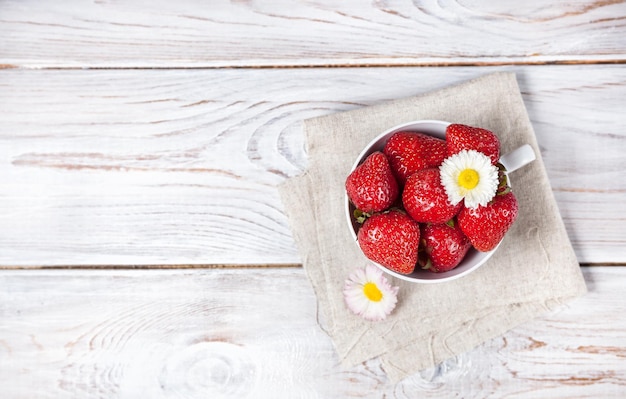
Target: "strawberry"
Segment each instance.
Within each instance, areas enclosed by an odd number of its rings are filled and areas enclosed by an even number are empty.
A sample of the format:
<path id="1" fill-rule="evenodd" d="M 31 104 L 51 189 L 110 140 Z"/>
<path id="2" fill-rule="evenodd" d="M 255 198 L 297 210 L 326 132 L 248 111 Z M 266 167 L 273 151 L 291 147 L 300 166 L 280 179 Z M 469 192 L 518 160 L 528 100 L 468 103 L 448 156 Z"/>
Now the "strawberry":
<path id="1" fill-rule="evenodd" d="M 427 269 L 433 272 L 445 272 L 454 269 L 462 260 L 471 246 L 469 239 L 464 234 L 452 218 L 451 220 L 444 224 L 431 224 L 422 226 L 420 245 L 420 264 L 423 269 Z"/>
<path id="2" fill-rule="evenodd" d="M 378 151 L 368 156 L 347 178 L 345 184 L 346 190 L 349 198 L 358 209 L 369 214 L 382 211 L 388 209 L 398 197 L 399 193 L 398 185 L 395 179 L 386 156 L 382 152 Z"/>
<path id="3" fill-rule="evenodd" d="M 419 170 L 439 166 L 447 156 L 446 141 L 417 132 L 399 132 L 392 135 L 388 140 L 383 151 L 388 158 L 392 169 L 400 185 L 403 186 L 409 176 Z"/>
<path id="4" fill-rule="evenodd" d="M 430 168 L 418 171 L 410 176 L 407 180 L 402 195 L 402 200 L 404 207 L 410 216 L 419 223 L 444 223 L 449 220 L 457 214 L 461 208 L 462 204 L 453 205 L 449 202 L 448 197 L 443 186 L 441 185 L 439 168 Z"/>
<path id="5" fill-rule="evenodd" d="M 446 129 L 447 156 L 453 155 L 463 150 L 475 150 L 487 155 L 494 166 L 499 160 L 500 156 L 500 142 L 496 135 L 490 131 L 485 129 L 459 124 L 451 124 Z"/>
<path id="6" fill-rule="evenodd" d="M 513 192 L 509 191 L 504 194 L 496 195 L 486 206 L 482 206 L 472 209 L 463 207 L 458 216 L 458 222 L 461 229 L 476 249 L 480 251 L 486 252 L 495 248 L 502 239 L 517 217 L 518 211 L 518 204 Z"/>
<path id="7" fill-rule="evenodd" d="M 394 209 L 388 212 L 375 214 L 366 220 L 357 235 L 359 245 L 367 258 L 396 272 L 409 275 L 414 269 L 417 262 L 420 233 L 419 224 L 412 219 L 405 213 L 399 210 Z"/>

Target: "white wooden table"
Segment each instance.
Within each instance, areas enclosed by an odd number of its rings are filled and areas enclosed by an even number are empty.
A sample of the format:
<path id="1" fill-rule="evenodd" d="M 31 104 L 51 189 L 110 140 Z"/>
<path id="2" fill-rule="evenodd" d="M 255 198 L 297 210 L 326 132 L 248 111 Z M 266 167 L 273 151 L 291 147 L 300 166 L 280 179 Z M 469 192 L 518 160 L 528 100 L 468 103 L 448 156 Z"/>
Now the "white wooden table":
<path id="1" fill-rule="evenodd" d="M 482 397 L 593 398 L 626 397 L 626 178 L 626 3 L 622 1 L 493 2 L 483 1 L 231 1 L 0 1 L 0 398 L 419 398 Z M 307 162 L 300 122 L 305 119 L 435 90 L 490 72 L 515 70 L 562 216 L 587 282 L 589 294 L 561 309 L 395 385 L 389 382 L 375 359 L 353 369 L 341 369 L 329 337 L 318 327 L 315 296 L 304 274 L 276 188 L 282 181 L 305 170 Z"/>

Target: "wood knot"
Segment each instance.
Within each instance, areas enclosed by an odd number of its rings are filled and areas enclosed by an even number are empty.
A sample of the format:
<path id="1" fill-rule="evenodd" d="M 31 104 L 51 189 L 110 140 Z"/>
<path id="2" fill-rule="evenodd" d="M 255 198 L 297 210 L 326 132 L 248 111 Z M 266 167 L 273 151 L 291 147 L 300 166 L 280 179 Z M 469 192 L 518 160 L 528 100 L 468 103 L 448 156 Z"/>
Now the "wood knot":
<path id="1" fill-rule="evenodd" d="M 163 390 L 176 397 L 194 397 L 227 398 L 244 398 L 252 391 L 255 384 L 256 369 L 254 363 L 242 346 L 230 343 L 218 341 L 207 341 L 194 344 L 172 355 L 167 361 L 161 372 L 159 380 Z"/>

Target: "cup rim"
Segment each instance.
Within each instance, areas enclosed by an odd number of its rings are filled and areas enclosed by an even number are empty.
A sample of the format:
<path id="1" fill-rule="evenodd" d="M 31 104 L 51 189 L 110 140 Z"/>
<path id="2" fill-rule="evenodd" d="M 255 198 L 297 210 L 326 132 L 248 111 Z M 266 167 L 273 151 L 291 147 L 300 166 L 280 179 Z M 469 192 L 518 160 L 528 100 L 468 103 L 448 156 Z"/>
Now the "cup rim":
<path id="1" fill-rule="evenodd" d="M 495 248 L 487 252 L 481 252 L 472 247 L 468 251 L 465 257 L 459 265 L 448 272 L 436 273 L 420 269 L 417 265 L 414 272 L 407 275 L 396 272 L 374 261 L 367 259 L 370 262 L 386 273 L 397 278 L 414 283 L 432 284 L 452 281 L 467 275 L 476 270 L 486 262 L 495 252 L 501 244 L 502 239 Z M 390 128 L 379 134 L 368 143 L 358 155 L 349 173 L 351 173 L 369 154 L 382 149 L 389 137 L 395 133 L 402 131 L 411 131 L 423 133 L 443 139 L 445 139 L 445 129 L 452 123 L 445 121 L 427 119 L 429 120 L 417 120 L 403 123 Z M 344 194 L 345 208 L 345 212 L 350 233 L 356 245 L 358 246 L 357 229 L 354 221 L 352 215 L 354 208 L 349 199 L 347 193 Z M 467 261 L 473 264 L 463 264 Z"/>

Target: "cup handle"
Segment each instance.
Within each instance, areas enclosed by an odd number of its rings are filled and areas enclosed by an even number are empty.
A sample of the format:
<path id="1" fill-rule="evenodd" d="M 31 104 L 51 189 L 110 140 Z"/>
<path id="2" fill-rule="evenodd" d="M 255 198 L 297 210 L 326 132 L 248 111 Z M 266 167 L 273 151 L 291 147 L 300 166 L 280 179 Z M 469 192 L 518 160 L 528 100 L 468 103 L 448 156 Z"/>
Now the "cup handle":
<path id="1" fill-rule="evenodd" d="M 500 157 L 500 162 L 506 169 L 508 173 L 512 172 L 528 164 L 536 159 L 535 152 L 529 144 L 525 144 L 504 155 Z"/>

